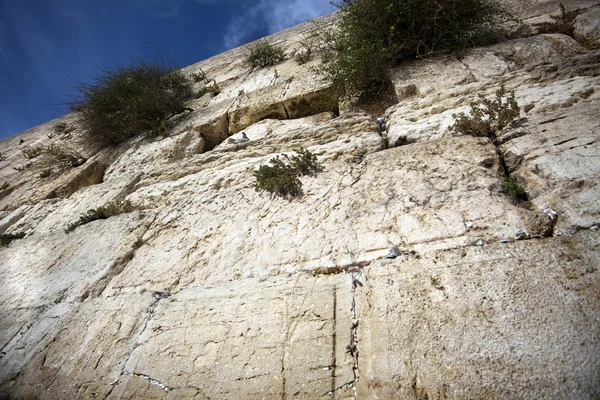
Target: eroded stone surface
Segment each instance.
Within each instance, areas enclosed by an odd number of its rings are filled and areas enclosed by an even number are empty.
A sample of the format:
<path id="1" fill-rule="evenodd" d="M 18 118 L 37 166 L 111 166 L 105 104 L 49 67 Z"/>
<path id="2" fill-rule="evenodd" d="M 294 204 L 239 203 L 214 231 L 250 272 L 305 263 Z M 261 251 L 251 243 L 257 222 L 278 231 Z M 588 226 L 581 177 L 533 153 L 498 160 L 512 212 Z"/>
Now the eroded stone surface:
<path id="1" fill-rule="evenodd" d="M 267 69 L 249 71 L 240 64 L 242 47 L 188 67 L 185 72 L 205 72 L 208 79 L 194 86 L 218 85 L 219 90 L 189 102 L 193 111 L 174 117 L 169 137 L 137 137 L 118 149 L 93 155 L 80 167 L 44 178 L 38 159 L 25 170 L 21 147 L 54 144 L 76 145 L 80 130 L 65 135 L 54 132 L 56 123 L 76 124 L 73 113 L 0 142 L 0 181 L 11 185 L 0 193 L 0 232 L 27 234 L 0 250 L 0 398 L 333 398 L 598 397 L 599 308 L 598 249 L 600 152 L 597 141 L 600 52 L 587 49 L 565 35 L 537 35 L 464 51 L 460 59 L 451 55 L 408 63 L 393 70 L 392 80 L 399 102 L 384 113 L 388 130 L 382 133 L 375 116 L 338 107 L 325 82 L 310 72 L 317 59 L 302 66 L 290 59 Z M 289 200 L 254 191 L 252 172 L 275 156 L 284 158 L 305 147 L 317 155 L 325 170 L 312 177 L 302 177 L 303 196 Z M 469 102 L 493 95 L 503 85 L 514 92 L 522 114 L 493 140 L 450 132 L 454 113 L 469 111 Z M 124 199 L 141 209 L 88 223 L 67 234 L 64 230 L 88 210 Z M 526 24 L 538 23 L 559 11 L 557 1 L 543 1 L 521 7 Z M 314 25 L 301 25 L 271 37 L 294 54 Z M 532 200 L 518 205 L 502 191 L 502 182 L 508 174 L 522 185 Z M 580 16 L 593 14 L 592 1 L 570 1 L 566 9 L 582 8 Z M 399 246 L 400 257 L 391 261 L 381 259 L 392 246 Z M 518 228 L 534 239 L 513 242 Z M 577 28 L 593 26 L 580 17 Z M 241 131 L 250 139 L 240 144 Z M 326 27 L 332 16 L 318 22 Z"/>
<path id="2" fill-rule="evenodd" d="M 560 398 L 572 396 L 579 398 L 596 398 L 600 393 L 600 358 L 598 354 L 600 328 L 597 321 L 600 310 L 598 301 L 600 277 L 597 260 L 599 242 L 597 233 L 587 233 L 577 237 L 513 243 L 441 252 L 418 259 L 405 258 L 373 264 L 366 270 L 367 285 L 358 289 L 358 307 L 360 311 L 359 340 L 361 345 L 359 397 L 370 398 Z"/>

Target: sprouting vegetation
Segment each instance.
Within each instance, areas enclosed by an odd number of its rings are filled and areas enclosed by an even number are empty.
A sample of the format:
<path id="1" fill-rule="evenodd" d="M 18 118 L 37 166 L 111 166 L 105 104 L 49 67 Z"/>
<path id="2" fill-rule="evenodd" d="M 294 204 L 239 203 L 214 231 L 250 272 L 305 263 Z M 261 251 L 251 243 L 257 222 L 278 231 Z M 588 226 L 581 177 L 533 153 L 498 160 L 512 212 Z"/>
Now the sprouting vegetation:
<path id="1" fill-rule="evenodd" d="M 502 192 L 506 195 L 510 197 L 515 204 L 522 202 L 525 202 L 529 200 L 529 196 L 523 187 L 519 184 L 517 180 L 512 177 L 506 177 L 502 184 Z"/>
<path id="2" fill-rule="evenodd" d="M 16 240 L 24 238 L 27 235 L 23 232 L 17 232 L 19 233 L 9 234 L 0 234 L 0 246 L 6 246 L 12 242 L 14 240 Z"/>
<path id="3" fill-rule="evenodd" d="M 10 186 L 10 184 L 6 181 L 1 185 L 0 186 L 0 190 L 7 190 Z"/>
<path id="4" fill-rule="evenodd" d="M 253 174 L 256 180 L 254 184 L 256 191 L 267 191 L 283 197 L 294 197 L 299 196 L 302 192 L 302 183 L 298 177 L 308 175 L 314 175 L 323 169 L 318 160 L 316 155 L 307 150 L 303 149 L 296 151 L 296 155 L 290 157 L 285 155 L 283 156 L 288 162 L 283 161 L 279 156 L 272 158 L 267 165 L 262 165 Z"/>
<path id="5" fill-rule="evenodd" d="M 304 64 L 312 60 L 315 54 L 319 47 L 319 42 L 320 40 L 318 34 L 311 34 L 299 42 L 301 46 L 297 52 L 294 58 L 296 62 L 300 65 Z"/>
<path id="6" fill-rule="evenodd" d="M 120 65 L 110 68 L 102 68 L 89 83 L 79 83 L 76 88 L 77 95 L 67 101 L 68 107 L 79 114 L 80 123 L 86 134 L 83 139 L 85 144 L 95 149 L 118 145 L 132 137 L 145 132 L 160 133 L 164 132 L 170 118 L 190 109 L 185 106 L 185 102 L 192 97 L 192 83 L 189 77 L 177 70 L 175 64 L 164 59 L 154 60 L 136 58 L 128 65 Z"/>
<path id="7" fill-rule="evenodd" d="M 43 148 L 42 155 L 40 158 L 39 165 L 44 168 L 49 169 L 63 170 L 77 167 L 84 164 L 87 160 L 77 151 L 64 145 L 60 145 L 53 143 Z"/>
<path id="8" fill-rule="evenodd" d="M 495 141 L 496 133 L 504 128 L 519 116 L 520 108 L 515 99 L 515 94 L 514 90 L 507 93 L 503 85 L 495 94 L 494 100 L 485 99 L 479 102 L 475 102 L 471 103 L 471 109 L 469 117 L 464 113 L 454 114 L 455 123 L 450 128 L 452 131 L 473 136 L 485 136 Z"/>
<path id="9" fill-rule="evenodd" d="M 62 123 L 57 123 L 53 128 L 54 133 L 59 134 L 68 134 L 75 130 L 77 128 L 73 125 L 68 125 L 67 123 L 61 122 Z"/>
<path id="10" fill-rule="evenodd" d="M 248 46 L 243 57 L 243 65 L 247 68 L 251 70 L 255 68 L 263 68 L 272 65 L 274 65 L 285 59 L 286 55 L 283 46 L 271 43 L 264 39 L 260 39 Z"/>
<path id="11" fill-rule="evenodd" d="M 21 149 L 22 154 L 24 158 L 29 160 L 38 157 L 43 151 L 43 147 L 28 147 Z"/>
<path id="12" fill-rule="evenodd" d="M 323 32 L 324 47 L 323 64 L 316 69 L 331 81 L 336 89 L 342 93 L 357 94 L 367 98 L 377 93 L 382 86 L 389 86 L 389 71 L 391 67 L 407 59 L 424 56 L 449 47 L 468 43 L 474 38 L 495 27 L 501 16 L 505 15 L 496 0 L 394 0 L 386 1 L 364 0 L 339 0 L 332 3 L 341 10 L 341 19 L 337 30 Z"/>
<path id="13" fill-rule="evenodd" d="M 206 78 L 206 74 L 200 68 L 200 71 L 195 73 L 192 73 L 190 76 L 194 83 L 196 83 L 204 81 Z"/>
<path id="14" fill-rule="evenodd" d="M 554 15 L 550 16 L 553 21 L 549 22 L 544 22 L 535 24 L 539 33 L 558 33 L 568 35 L 572 37 L 574 36 L 574 20 L 577 15 L 577 11 L 567 11 L 565 5 L 562 3 L 560 3 L 560 15 L 556 16 Z"/>
<path id="15" fill-rule="evenodd" d="M 125 213 L 129 213 L 139 209 L 140 208 L 136 206 L 127 200 L 124 201 L 114 201 L 104 206 L 89 210 L 80 216 L 79 220 L 69 225 L 65 230 L 66 234 L 73 231 L 78 227 L 96 220 L 105 219 L 109 218 L 113 216 Z"/>

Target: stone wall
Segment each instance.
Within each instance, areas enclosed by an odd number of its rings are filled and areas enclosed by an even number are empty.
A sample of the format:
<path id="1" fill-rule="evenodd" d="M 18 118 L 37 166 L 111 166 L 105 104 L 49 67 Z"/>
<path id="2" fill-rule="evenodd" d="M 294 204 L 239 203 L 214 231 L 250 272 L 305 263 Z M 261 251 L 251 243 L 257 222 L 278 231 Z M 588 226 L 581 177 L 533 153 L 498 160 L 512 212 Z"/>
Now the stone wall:
<path id="1" fill-rule="evenodd" d="M 271 36 L 286 47 L 291 58 L 275 66 L 250 73 L 241 66 L 238 48 L 185 68 L 186 73 L 202 70 L 221 90 L 190 102 L 194 111 L 177 120 L 168 138 L 139 137 L 116 150 L 93 155 L 83 166 L 41 178 L 42 165 L 22 157 L 21 148 L 62 142 L 75 146 L 82 132 L 54 133 L 56 123 L 77 124 L 73 113 L 1 141 L 0 182 L 10 187 L 0 192 L 0 233 L 27 233 L 0 250 L 0 398 L 92 399 L 371 398 L 441 399 L 446 398 L 598 398 L 600 394 L 600 185 L 600 56 L 596 1 L 569 1 L 567 9 L 581 9 L 576 21 L 576 39 L 561 34 L 526 35 L 487 46 L 404 64 L 391 72 L 397 103 L 378 116 L 342 104 L 298 119 L 302 107 L 330 97 L 329 85 L 310 70 L 319 60 L 300 66 L 292 59 L 301 39 L 316 26 L 310 22 Z M 318 155 L 325 171 L 303 179 L 303 196 L 289 200 L 254 191 L 252 172 L 273 157 L 303 147 Z M 493 95 L 502 86 L 514 91 L 522 114 L 493 141 L 449 131 L 455 113 L 468 111 L 470 102 Z M 117 200 L 130 200 L 138 210 L 85 224 L 66 234 L 65 229 L 87 211 Z M 544 1 L 520 10 L 524 23 L 531 25 L 558 11 L 558 2 Z M 529 192 L 530 201 L 518 204 L 501 191 L 504 177 L 511 176 Z M 400 254 L 394 259 L 383 258 L 395 246 Z M 333 23 L 335 15 L 316 21 L 323 26 Z M 381 130 L 376 117 L 385 117 L 387 132 Z M 250 141 L 236 144 L 243 130 Z"/>

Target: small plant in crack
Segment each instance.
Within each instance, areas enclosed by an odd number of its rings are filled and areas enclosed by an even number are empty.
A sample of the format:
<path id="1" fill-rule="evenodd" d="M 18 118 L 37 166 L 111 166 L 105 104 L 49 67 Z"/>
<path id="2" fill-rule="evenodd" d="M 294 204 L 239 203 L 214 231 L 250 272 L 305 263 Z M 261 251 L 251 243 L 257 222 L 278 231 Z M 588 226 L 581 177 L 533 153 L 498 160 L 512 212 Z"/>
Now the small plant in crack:
<path id="1" fill-rule="evenodd" d="M 563 3 L 560 3 L 560 16 L 551 16 L 553 22 L 544 22 L 535 24 L 539 34 L 543 34 L 547 33 L 550 34 L 555 33 L 564 34 L 573 37 L 575 28 L 574 27 L 574 20 L 577 15 L 577 11 L 567 11 Z"/>
<path id="2" fill-rule="evenodd" d="M 305 149 L 296 150 L 296 155 L 291 156 L 283 155 L 290 162 L 286 163 L 278 156 L 270 160 L 268 165 L 263 165 L 253 172 L 255 179 L 254 187 L 256 191 L 267 191 L 283 197 L 294 197 L 299 196 L 302 192 L 302 184 L 299 177 L 306 175 L 314 175 L 324 169 L 318 161 L 316 155 Z"/>
<path id="3" fill-rule="evenodd" d="M 80 216 L 79 220 L 69 225 L 65 230 L 66 234 L 73 231 L 78 227 L 97 220 L 106 219 L 119 214 L 128 213 L 141 209 L 139 206 L 134 206 L 128 199 L 123 201 L 114 201 L 104 206 L 89 210 Z"/>
<path id="4" fill-rule="evenodd" d="M 514 204 L 517 204 L 523 202 L 529 201 L 529 195 L 516 179 L 512 177 L 505 177 L 502 186 L 502 192 L 511 198 Z"/>
<path id="5" fill-rule="evenodd" d="M 0 246 L 6 246 L 12 242 L 14 240 L 20 239 L 24 238 L 26 234 L 23 232 L 17 232 L 19 233 L 9 234 L 1 234 L 0 237 Z"/>
<path id="6" fill-rule="evenodd" d="M 515 94 L 514 90 L 507 92 L 503 85 L 496 91 L 494 100 L 485 99 L 480 102 L 474 102 L 470 104 L 471 106 L 470 117 L 464 113 L 454 114 L 453 117 L 455 122 L 450 128 L 451 131 L 473 136 L 481 136 L 488 137 L 495 143 L 497 132 L 503 129 L 517 117 L 519 116 L 520 108 L 515 99 Z"/>
<path id="7" fill-rule="evenodd" d="M 264 39 L 260 39 L 252 44 L 250 44 L 245 52 L 243 62 L 243 66 L 251 70 L 258 68 L 263 68 L 272 65 L 274 65 L 285 59 L 286 55 L 283 46 L 279 44 L 274 44 Z"/>

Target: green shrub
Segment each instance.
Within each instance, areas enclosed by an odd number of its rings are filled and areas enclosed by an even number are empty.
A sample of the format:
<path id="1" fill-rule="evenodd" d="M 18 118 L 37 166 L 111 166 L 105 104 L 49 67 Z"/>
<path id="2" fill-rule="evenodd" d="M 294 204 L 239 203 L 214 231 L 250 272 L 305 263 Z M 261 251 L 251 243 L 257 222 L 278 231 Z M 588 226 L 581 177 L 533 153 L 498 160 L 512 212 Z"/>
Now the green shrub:
<path id="1" fill-rule="evenodd" d="M 502 184 L 502 192 L 511 198 L 515 204 L 517 203 L 524 202 L 529 200 L 529 195 L 525 190 L 517 181 L 517 180 L 511 177 L 506 177 Z"/>
<path id="2" fill-rule="evenodd" d="M 290 166 L 295 170 L 297 175 L 301 176 L 312 175 L 316 175 L 316 173 L 321 172 L 324 168 L 318 162 L 317 156 L 309 151 L 305 149 L 296 150 L 297 155 L 289 157 L 290 162 Z"/>
<path id="3" fill-rule="evenodd" d="M 53 143 L 43 149 L 42 154 L 44 154 L 40 163 L 43 167 L 49 168 L 56 167 L 61 170 L 65 169 L 74 168 L 84 164 L 86 160 L 80 153 L 73 149 L 65 146 L 61 146 Z"/>
<path id="4" fill-rule="evenodd" d="M 389 68 L 405 59 L 422 56 L 461 43 L 467 43 L 475 37 L 493 28 L 503 13 L 496 0 L 340 0 L 332 3 L 341 10 L 341 19 L 337 30 L 321 32 L 325 43 L 324 50 L 323 63 L 317 70 L 331 80 L 337 90 L 344 93 L 369 95 L 383 85 L 389 85 Z"/>
<path id="5" fill-rule="evenodd" d="M 194 73 L 193 72 L 190 76 L 193 81 L 193 82 L 197 83 L 205 80 L 206 79 L 206 75 L 201 69 L 200 72 Z"/>
<path id="6" fill-rule="evenodd" d="M 319 42 L 319 38 L 317 34 L 313 34 L 308 36 L 304 39 L 299 42 L 301 47 L 296 54 L 294 58 L 296 62 L 300 65 L 304 64 L 312 60 L 318 47 Z"/>
<path id="7" fill-rule="evenodd" d="M 213 80 L 213 84 L 204 86 L 203 88 L 199 89 L 195 95 L 196 99 L 200 98 L 206 94 L 207 93 L 211 93 L 212 96 L 216 96 L 220 93 L 220 89 L 216 82 L 214 81 Z"/>
<path id="8" fill-rule="evenodd" d="M 462 113 L 454 114 L 455 123 L 449 129 L 459 133 L 475 136 L 485 136 L 495 140 L 496 132 L 502 129 L 512 122 L 515 118 L 519 116 L 520 108 L 515 99 L 515 94 L 514 90 L 507 93 L 503 85 L 495 94 L 496 96 L 494 100 L 485 99 L 478 103 L 471 103 L 470 117 Z"/>
<path id="9" fill-rule="evenodd" d="M 563 3 L 560 3 L 560 16 L 550 16 L 554 20 L 551 22 L 544 22 L 535 24 L 539 33 L 558 33 L 568 35 L 572 37 L 574 36 L 574 20 L 577 15 L 577 11 L 567 11 Z"/>
<path id="10" fill-rule="evenodd" d="M 284 49 L 281 45 L 271 43 L 264 39 L 260 39 L 248 46 L 245 52 L 243 60 L 243 65 L 247 68 L 251 70 L 255 68 L 263 68 L 272 65 L 274 65 L 285 59 L 286 55 Z"/>
<path id="11" fill-rule="evenodd" d="M 124 201 L 114 201 L 104 206 L 89 210 L 80 216 L 79 220 L 69 225 L 65 230 L 66 233 L 70 233 L 78 227 L 93 221 L 102 219 L 106 219 L 112 216 L 132 212 L 140 208 L 135 206 L 130 201 L 126 200 Z"/>
<path id="12" fill-rule="evenodd" d="M 22 154 L 24 158 L 29 160 L 37 157 L 42 153 L 43 149 L 43 147 L 26 147 L 21 150 Z"/>
<path id="13" fill-rule="evenodd" d="M 1 185 L 0 186 L 0 190 L 5 190 L 9 188 L 10 186 L 8 182 L 6 181 Z"/>
<path id="14" fill-rule="evenodd" d="M 61 122 L 62 123 L 58 123 L 53 127 L 54 133 L 59 134 L 68 134 L 75 130 L 77 128 L 73 125 L 68 125 L 67 123 Z"/>
<path id="15" fill-rule="evenodd" d="M 19 233 L 11 234 L 1 234 L 0 237 L 0 245 L 2 246 L 6 246 L 12 242 L 14 240 L 21 239 L 27 235 L 23 232 L 17 232 Z"/>
<path id="16" fill-rule="evenodd" d="M 254 185 L 256 191 L 267 191 L 283 197 L 295 197 L 301 195 L 302 184 L 299 177 L 306 175 L 313 175 L 322 170 L 322 166 L 318 163 L 316 155 L 307 150 L 296 150 L 297 155 L 289 157 L 284 155 L 290 162 L 286 163 L 277 156 L 270 160 L 268 165 L 262 165 L 253 174 L 256 180 Z"/>
<path id="17" fill-rule="evenodd" d="M 189 109 L 184 106 L 185 102 L 192 97 L 192 83 L 188 77 L 176 69 L 174 63 L 163 60 L 156 61 L 139 58 L 132 60 L 131 65 L 100 69 L 91 83 L 79 83 L 76 88 L 78 95 L 66 101 L 71 110 L 79 113 L 81 125 L 86 133 L 84 140 L 86 144 L 96 149 L 117 145 L 143 132 L 161 133 L 168 119 Z"/>

